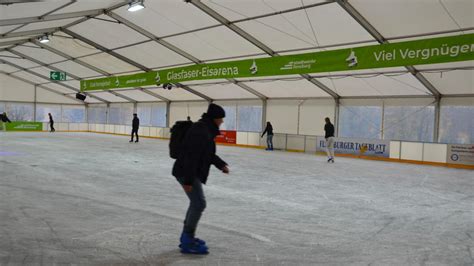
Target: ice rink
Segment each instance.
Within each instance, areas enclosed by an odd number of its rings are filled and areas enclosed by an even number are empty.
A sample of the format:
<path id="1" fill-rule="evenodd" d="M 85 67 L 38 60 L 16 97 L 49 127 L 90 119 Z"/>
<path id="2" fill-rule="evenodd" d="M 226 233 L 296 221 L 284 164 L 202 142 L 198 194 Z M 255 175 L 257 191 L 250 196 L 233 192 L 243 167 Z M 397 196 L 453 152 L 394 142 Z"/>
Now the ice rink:
<path id="1" fill-rule="evenodd" d="M 87 133 L 0 133 L 0 265 L 47 265 L 56 264 L 129 265 L 473 265 L 474 242 L 474 171 L 336 157 L 336 164 L 327 164 L 324 156 L 221 146 L 217 152 L 230 164 L 231 174 L 227 176 L 214 169 L 205 188 L 208 205 L 197 232 L 209 244 L 210 254 L 206 256 L 181 255 L 177 246 L 188 201 L 183 191 L 170 173 L 173 162 L 168 156 L 168 141 L 142 138 L 139 144 L 128 144 L 128 137 Z"/>

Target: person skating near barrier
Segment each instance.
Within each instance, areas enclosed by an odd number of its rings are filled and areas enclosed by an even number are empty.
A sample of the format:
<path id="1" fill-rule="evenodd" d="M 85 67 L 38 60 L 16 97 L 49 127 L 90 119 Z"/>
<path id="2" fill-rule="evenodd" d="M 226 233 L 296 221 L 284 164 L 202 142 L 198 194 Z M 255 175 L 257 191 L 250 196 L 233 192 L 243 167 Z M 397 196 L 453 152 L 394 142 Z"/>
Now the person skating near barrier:
<path id="1" fill-rule="evenodd" d="M 139 141 L 138 131 L 139 129 L 139 123 L 140 125 L 139 119 L 136 113 L 134 115 L 133 113 L 132 127 L 131 138 L 130 143 L 132 143 L 134 139 L 134 135 L 136 136 L 136 140 L 135 143 L 138 143 Z"/>
<path id="2" fill-rule="evenodd" d="M 269 122 L 268 121 L 265 129 L 261 136 L 262 139 L 264 135 L 267 134 L 267 149 L 265 150 L 273 150 L 273 136 L 274 136 L 273 132 L 273 128 L 271 123 Z"/>
<path id="3" fill-rule="evenodd" d="M 334 140 L 335 142 L 334 133 L 334 127 L 329 118 L 327 116 L 325 119 L 325 123 L 326 123 L 324 128 L 325 132 L 326 148 L 326 150 L 328 158 L 327 162 L 332 163 L 334 163 Z"/>
<path id="4" fill-rule="evenodd" d="M 226 174 L 230 173 L 229 172 L 228 164 L 216 155 L 216 150 L 215 137 L 220 134 L 219 129 L 224 120 L 225 112 L 223 108 L 215 104 L 210 104 L 207 111 L 198 122 L 194 123 L 190 121 L 180 121 L 175 124 L 171 130 L 170 151 L 170 156 L 176 160 L 173 167 L 172 174 L 182 186 L 190 202 L 185 218 L 179 246 L 182 253 L 197 254 L 208 254 L 208 248 L 206 242 L 195 237 L 196 231 L 199 221 L 206 206 L 206 201 L 202 185 L 206 183 L 209 173 L 212 164 Z"/>
<path id="5" fill-rule="evenodd" d="M 2 123 L 2 127 L 3 131 L 6 131 L 6 123 L 11 123 L 11 121 L 8 117 L 6 113 L 7 112 L 2 112 L 4 113 L 0 114 L 0 122 Z"/>
<path id="6" fill-rule="evenodd" d="M 49 119 L 50 128 L 50 132 L 55 132 L 54 123 L 53 117 L 52 117 L 51 113 L 48 113 Z"/>

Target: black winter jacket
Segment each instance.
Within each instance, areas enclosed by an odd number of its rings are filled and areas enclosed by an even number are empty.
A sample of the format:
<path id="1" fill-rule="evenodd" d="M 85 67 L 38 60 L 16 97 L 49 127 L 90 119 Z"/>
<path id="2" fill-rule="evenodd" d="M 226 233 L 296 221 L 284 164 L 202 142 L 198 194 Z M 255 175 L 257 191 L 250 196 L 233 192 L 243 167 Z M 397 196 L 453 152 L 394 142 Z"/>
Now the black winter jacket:
<path id="1" fill-rule="evenodd" d="M 5 115 L 1 114 L 0 114 L 0 121 L 2 122 L 6 122 L 11 123 L 10 119 Z"/>
<path id="2" fill-rule="evenodd" d="M 325 132 L 325 137 L 326 139 L 330 137 L 334 137 L 334 127 L 331 123 L 327 123 L 324 128 Z"/>
<path id="3" fill-rule="evenodd" d="M 209 173 L 211 165 L 215 165 L 218 169 L 221 169 L 228 164 L 216 155 L 216 145 L 214 140 L 216 136 L 220 134 L 218 127 L 211 119 L 203 115 L 203 118 L 197 122 L 193 124 L 186 134 L 183 145 L 183 153 L 175 162 L 172 173 L 177 178 L 184 178 L 184 185 L 192 185 L 193 181 L 197 178 L 204 184 L 206 183 Z"/>
<path id="4" fill-rule="evenodd" d="M 133 117 L 132 124 L 132 129 L 138 130 L 139 128 L 139 123 L 140 125 L 139 120 L 139 118 L 135 117 L 134 119 Z"/>
<path id="5" fill-rule="evenodd" d="M 264 131 L 261 136 L 262 138 L 265 134 L 269 135 L 273 135 L 273 129 L 272 125 L 268 125 L 268 123 Z"/>

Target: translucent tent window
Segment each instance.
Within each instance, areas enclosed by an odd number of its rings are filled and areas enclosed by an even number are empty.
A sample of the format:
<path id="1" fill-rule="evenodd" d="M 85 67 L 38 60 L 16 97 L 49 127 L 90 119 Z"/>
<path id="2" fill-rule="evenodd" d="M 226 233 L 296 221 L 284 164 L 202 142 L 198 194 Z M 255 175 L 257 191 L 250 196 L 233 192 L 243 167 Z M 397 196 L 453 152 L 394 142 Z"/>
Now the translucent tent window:
<path id="1" fill-rule="evenodd" d="M 110 106 L 108 112 L 108 124 L 116 124 L 116 125 L 120 124 L 120 114 L 121 110 L 119 106 L 114 106 L 116 107 Z"/>
<path id="2" fill-rule="evenodd" d="M 151 111 L 152 109 L 151 104 L 138 104 L 137 107 L 137 114 L 140 121 L 140 125 L 143 126 L 151 126 Z"/>
<path id="3" fill-rule="evenodd" d="M 236 130 L 237 128 L 237 105 L 233 104 L 222 104 L 222 109 L 223 107 L 225 111 L 225 115 L 224 122 L 221 127 L 222 130 Z"/>
<path id="4" fill-rule="evenodd" d="M 434 122 L 435 112 L 433 104 L 428 106 L 384 106 L 384 139 L 393 140 L 418 141 L 429 142 L 433 142 Z"/>
<path id="5" fill-rule="evenodd" d="M 88 113 L 88 123 L 100 124 L 104 124 L 106 123 L 107 115 L 107 108 L 104 106 L 89 106 L 87 111 Z"/>
<path id="6" fill-rule="evenodd" d="M 75 106 L 63 105 L 62 112 L 62 122 L 75 123 L 81 123 L 85 122 L 85 107 L 83 106 Z"/>
<path id="7" fill-rule="evenodd" d="M 21 103 L 6 103 L 5 106 L 5 111 L 10 120 L 15 121 L 33 121 L 34 119 L 34 108 L 33 104 Z"/>
<path id="8" fill-rule="evenodd" d="M 36 121 L 41 122 L 49 122 L 49 117 L 48 115 L 50 112 L 53 118 L 54 122 L 61 122 L 61 105 L 38 104 L 37 104 L 36 109 Z"/>
<path id="9" fill-rule="evenodd" d="M 440 116 L 439 141 L 443 143 L 464 144 L 470 144 L 474 143 L 474 105 L 441 105 Z"/>
<path id="10" fill-rule="evenodd" d="M 131 125 L 133 117 L 133 104 L 111 104 L 109 108 L 109 114 L 108 112 L 109 118 L 108 122 L 109 124 L 122 125 Z"/>
<path id="11" fill-rule="evenodd" d="M 152 104 L 151 111 L 151 125 L 155 127 L 163 127 L 163 128 L 167 126 L 167 111 L 166 104 Z"/>
<path id="12" fill-rule="evenodd" d="M 261 132 L 262 128 L 262 105 L 239 105 L 237 109 L 237 114 L 238 118 L 237 119 L 238 123 L 237 128 L 238 131 L 249 132 Z"/>
<path id="13" fill-rule="evenodd" d="M 357 138 L 380 139 L 381 137 L 382 106 L 362 106 L 340 105 L 339 116 L 339 137 Z"/>

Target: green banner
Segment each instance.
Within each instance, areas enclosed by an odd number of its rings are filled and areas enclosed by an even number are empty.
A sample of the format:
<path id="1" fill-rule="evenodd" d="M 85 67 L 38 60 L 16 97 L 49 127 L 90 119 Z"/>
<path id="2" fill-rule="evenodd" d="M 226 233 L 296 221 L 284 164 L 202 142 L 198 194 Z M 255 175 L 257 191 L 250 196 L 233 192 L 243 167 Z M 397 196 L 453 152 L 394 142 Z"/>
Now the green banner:
<path id="1" fill-rule="evenodd" d="M 145 86 L 168 83 L 176 83 L 185 81 L 233 78 L 258 77 L 344 71 L 352 70 L 371 69 L 452 62 L 474 60 L 474 34 L 461 35 L 386 44 L 301 54 L 254 59 L 204 64 L 173 68 L 130 75 L 118 76 L 81 81 L 81 91 L 87 91 Z"/>
<path id="2" fill-rule="evenodd" d="M 41 122 L 34 122 L 18 121 L 14 121 L 10 123 L 4 123 L 4 124 L 6 127 L 6 131 L 42 131 L 43 125 Z M 1 121 L 0 124 L 2 124 Z"/>

